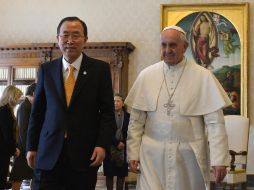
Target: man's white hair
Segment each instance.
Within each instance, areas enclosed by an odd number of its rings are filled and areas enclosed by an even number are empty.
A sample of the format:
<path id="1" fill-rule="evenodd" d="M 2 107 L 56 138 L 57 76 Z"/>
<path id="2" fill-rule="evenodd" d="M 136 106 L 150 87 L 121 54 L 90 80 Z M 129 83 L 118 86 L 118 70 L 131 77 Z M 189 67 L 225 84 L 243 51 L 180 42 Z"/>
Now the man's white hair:
<path id="1" fill-rule="evenodd" d="M 188 43 L 188 42 L 187 38 L 186 33 L 181 27 L 172 25 L 173 26 L 168 26 L 163 29 L 162 31 L 171 30 L 176 30 L 180 32 L 181 34 L 181 39 L 186 42 Z"/>

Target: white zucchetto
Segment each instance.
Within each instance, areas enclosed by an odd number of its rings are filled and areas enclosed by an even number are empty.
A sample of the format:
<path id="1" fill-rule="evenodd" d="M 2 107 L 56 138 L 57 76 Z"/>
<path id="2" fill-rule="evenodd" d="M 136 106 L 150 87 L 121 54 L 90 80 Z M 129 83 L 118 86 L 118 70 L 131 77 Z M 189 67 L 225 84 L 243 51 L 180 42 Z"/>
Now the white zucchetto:
<path id="1" fill-rule="evenodd" d="M 169 30 L 171 29 L 176 30 L 182 33 L 186 36 L 186 32 L 180 27 L 176 26 L 169 26 L 165 27 L 162 31 Z"/>

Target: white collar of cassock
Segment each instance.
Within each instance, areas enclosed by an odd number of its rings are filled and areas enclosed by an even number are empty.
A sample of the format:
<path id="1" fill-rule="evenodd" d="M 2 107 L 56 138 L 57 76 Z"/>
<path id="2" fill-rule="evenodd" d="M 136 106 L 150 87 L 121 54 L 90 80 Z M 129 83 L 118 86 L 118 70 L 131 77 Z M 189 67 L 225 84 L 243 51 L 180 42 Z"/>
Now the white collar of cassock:
<path id="1" fill-rule="evenodd" d="M 174 65 L 170 65 L 166 63 L 163 61 L 164 67 L 163 65 L 164 69 L 164 72 L 173 71 L 179 70 L 179 69 L 183 68 L 187 60 L 184 56 L 184 58 L 179 63 Z"/>

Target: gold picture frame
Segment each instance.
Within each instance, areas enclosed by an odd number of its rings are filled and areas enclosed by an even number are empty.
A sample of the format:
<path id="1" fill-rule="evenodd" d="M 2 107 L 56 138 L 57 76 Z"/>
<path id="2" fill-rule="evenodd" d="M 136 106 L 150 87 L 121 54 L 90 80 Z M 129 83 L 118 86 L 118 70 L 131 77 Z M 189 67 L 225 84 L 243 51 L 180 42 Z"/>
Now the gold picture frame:
<path id="1" fill-rule="evenodd" d="M 189 48 L 186 56 L 192 58 L 195 62 L 204 66 L 213 71 L 221 83 L 232 99 L 238 98 L 238 102 L 234 103 L 233 106 L 238 106 L 239 111 L 235 112 L 235 110 L 229 112 L 229 114 L 235 114 L 239 112 L 240 115 L 248 116 L 248 87 L 247 89 L 248 81 L 248 29 L 249 15 L 248 11 L 249 7 L 249 3 L 238 3 L 234 4 L 166 4 L 161 4 L 161 31 L 165 26 L 177 25 L 183 28 L 187 33 L 187 37 L 189 41 Z M 209 35 L 208 30 L 204 30 L 204 34 L 208 33 L 207 57 L 202 59 L 202 55 L 199 56 L 200 51 L 197 49 L 201 47 L 200 42 L 196 41 L 199 38 L 198 33 L 202 39 L 202 32 L 200 23 L 204 21 L 208 22 L 207 27 L 209 27 Z M 238 95 L 234 95 L 233 91 L 237 91 Z"/>

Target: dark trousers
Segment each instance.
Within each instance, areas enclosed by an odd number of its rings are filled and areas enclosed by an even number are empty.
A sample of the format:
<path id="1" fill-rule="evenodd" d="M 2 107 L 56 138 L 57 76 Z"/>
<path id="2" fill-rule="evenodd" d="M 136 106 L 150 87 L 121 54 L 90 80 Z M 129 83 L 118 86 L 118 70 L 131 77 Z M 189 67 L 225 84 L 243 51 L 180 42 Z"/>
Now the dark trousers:
<path id="1" fill-rule="evenodd" d="M 62 152 L 55 166 L 52 170 L 47 170 L 35 169 L 34 174 L 33 180 L 32 187 L 33 190 L 84 190 L 95 190 L 96 183 L 97 179 L 97 175 L 98 167 L 91 167 L 88 169 L 84 171 L 79 171 L 72 169 L 69 162 L 67 153 L 65 144 Z"/>
<path id="2" fill-rule="evenodd" d="M 2 189 L 6 188 L 7 182 L 7 177 L 9 172 L 10 156 L 11 155 L 7 154 L 3 153 L 2 155 L 1 153 L 0 160 L 0 189 Z"/>

